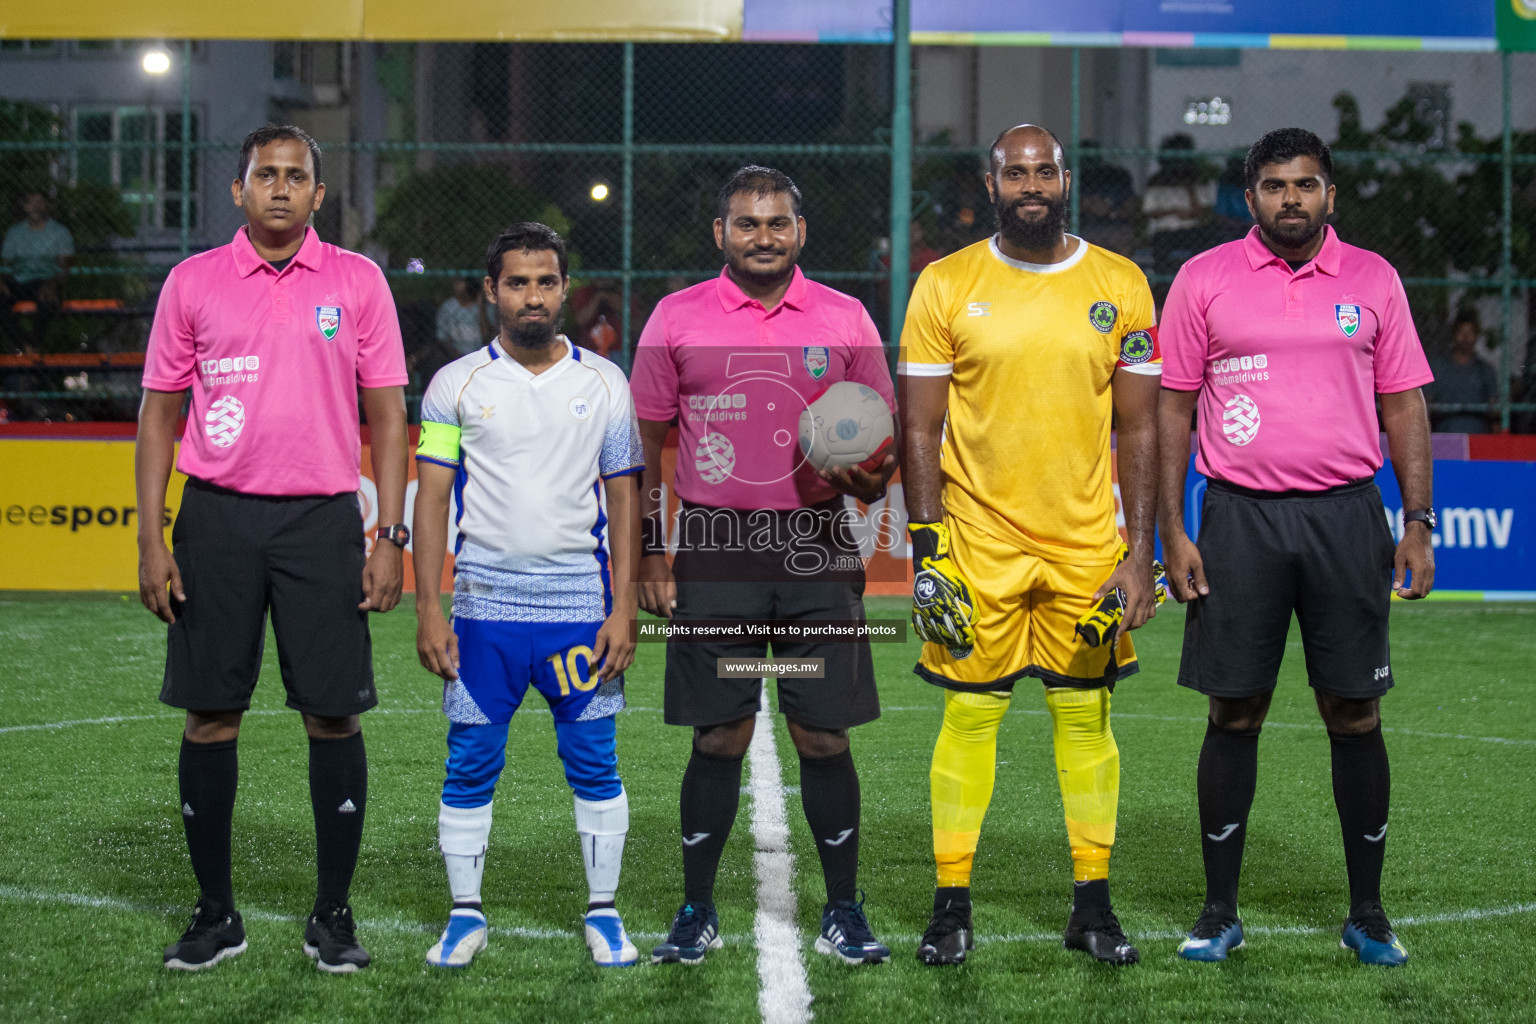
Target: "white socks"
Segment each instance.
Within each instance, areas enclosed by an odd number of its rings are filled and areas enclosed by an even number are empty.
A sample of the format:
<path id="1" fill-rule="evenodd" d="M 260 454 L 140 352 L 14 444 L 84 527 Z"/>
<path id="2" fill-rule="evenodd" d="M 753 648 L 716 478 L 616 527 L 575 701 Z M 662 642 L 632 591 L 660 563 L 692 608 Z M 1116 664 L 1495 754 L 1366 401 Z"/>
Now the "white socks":
<path id="1" fill-rule="evenodd" d="M 590 801 L 575 796 L 575 817 L 582 848 L 583 860 L 589 887 L 589 903 L 612 903 L 619 879 L 623 851 L 629 825 L 628 795 L 622 790 L 617 796 L 606 800 Z"/>
<path id="2" fill-rule="evenodd" d="M 622 791 L 615 797 L 600 802 L 574 798 L 575 817 L 589 889 L 589 903 L 610 903 L 614 900 L 629 823 L 628 795 Z M 445 862 L 450 889 L 454 903 L 480 903 L 486 851 L 492 823 L 492 803 L 474 808 L 460 808 L 439 804 L 439 843 Z"/>
<path id="3" fill-rule="evenodd" d="M 439 822 L 439 843 L 444 857 L 451 894 L 455 903 L 480 903 L 486 849 L 492 822 L 492 803 L 474 808 L 459 808 L 440 803 Z"/>

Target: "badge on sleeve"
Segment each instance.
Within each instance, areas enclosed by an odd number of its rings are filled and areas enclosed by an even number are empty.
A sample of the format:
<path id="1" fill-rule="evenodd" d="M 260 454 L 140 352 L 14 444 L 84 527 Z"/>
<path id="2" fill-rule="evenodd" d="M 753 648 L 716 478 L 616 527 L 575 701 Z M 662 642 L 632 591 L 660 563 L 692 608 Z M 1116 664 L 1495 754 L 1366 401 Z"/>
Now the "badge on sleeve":
<path id="1" fill-rule="evenodd" d="M 316 320 L 318 329 L 325 340 L 330 341 L 334 339 L 339 330 L 342 312 L 341 307 L 337 306 L 316 306 Z"/>
<path id="2" fill-rule="evenodd" d="M 1360 310 L 1358 305 L 1348 304 L 1336 304 L 1335 307 L 1337 324 L 1346 337 L 1352 337 L 1357 333 L 1360 323 Z"/>

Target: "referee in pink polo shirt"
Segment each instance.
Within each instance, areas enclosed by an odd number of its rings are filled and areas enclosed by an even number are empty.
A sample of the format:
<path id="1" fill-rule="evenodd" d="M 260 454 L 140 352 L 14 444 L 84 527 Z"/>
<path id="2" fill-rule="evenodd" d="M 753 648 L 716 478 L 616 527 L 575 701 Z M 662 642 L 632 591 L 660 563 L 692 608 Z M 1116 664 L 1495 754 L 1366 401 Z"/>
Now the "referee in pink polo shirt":
<path id="1" fill-rule="evenodd" d="M 1168 296 L 1160 331 L 1164 357 L 1159 429 L 1162 467 L 1160 527 L 1170 588 L 1188 607 L 1179 682 L 1209 696 L 1209 721 L 1198 765 L 1197 785 L 1206 885 L 1205 907 L 1178 953 L 1187 960 L 1220 961 L 1244 942 L 1236 897 L 1247 821 L 1255 790 L 1259 734 L 1275 687 L 1293 612 L 1299 621 L 1308 677 L 1331 741 L 1333 794 L 1341 823 L 1351 899 L 1341 941 L 1364 963 L 1397 965 L 1408 959 L 1382 908 L 1380 888 L 1389 806 L 1389 766 L 1379 718 L 1379 699 L 1394 683 L 1388 636 L 1390 594 L 1422 599 L 1433 584 L 1430 432 L 1422 388 L 1431 378 L 1398 273 L 1379 255 L 1342 243 L 1326 222 L 1336 199 L 1329 148 L 1312 132 L 1291 128 L 1271 131 L 1246 156 L 1247 203 L 1257 224 L 1246 237 L 1198 255 L 1181 268 Z M 1373 475 L 1382 467 L 1376 401 L 1407 513 L 1402 540 L 1394 546 Z M 1186 532 L 1182 511 L 1192 413 L 1198 410 L 1198 468 L 1208 479 L 1195 545 Z"/>
<path id="2" fill-rule="evenodd" d="M 768 167 L 748 166 L 736 171 L 719 192 L 713 235 L 727 262 L 719 277 L 669 295 L 656 306 L 640 337 L 631 384 L 645 452 L 640 603 L 649 612 L 681 622 L 703 619 L 786 623 L 862 622 L 864 576 L 842 495 L 877 501 L 896 467 L 892 455 L 872 474 L 856 468 L 822 477 L 806 464 L 796 444 L 800 412 L 827 386 L 853 380 L 876 390 L 894 411 L 893 387 L 878 334 L 863 305 L 845 294 L 806 280 L 796 265 L 807 235 L 800 193 L 789 177 Z M 878 718 L 879 707 L 868 641 L 795 640 L 773 639 L 774 656 L 821 660 L 825 678 L 778 678 L 778 705 L 800 758 L 802 804 L 821 859 L 827 896 L 817 950 L 850 963 L 884 962 L 890 951 L 872 935 L 856 890 L 861 795 L 847 730 Z M 693 746 L 680 794 L 685 901 L 652 961 L 696 963 L 721 942 L 713 892 L 720 856 L 738 811 L 743 759 L 752 737 L 762 689 L 759 677 L 717 678 L 719 658 L 764 658 L 770 645 L 764 640 L 679 641 L 668 640 L 664 709 L 666 723 L 693 728 Z M 674 576 L 660 542 L 661 449 L 673 421 L 679 432 L 675 488 L 683 504 Z"/>
<path id="3" fill-rule="evenodd" d="M 267 615 L 271 616 L 288 706 L 300 711 L 309 740 L 309 776 L 317 843 L 318 889 L 302 945 L 323 972 L 353 972 L 367 965 L 370 957 L 356 939 L 349 897 L 366 808 L 367 762 L 358 715 L 376 704 L 367 613 L 393 609 L 401 594 L 406 442 L 403 386 L 408 377 L 393 298 L 380 269 L 365 257 L 322 242 L 308 223 L 324 197 L 319 146 L 296 127 L 269 125 L 246 136 L 231 192 L 248 219 L 229 244 L 192 257 L 172 269 L 161 292 L 147 350 L 136 455 L 141 601 L 170 625 L 161 701 L 187 711 L 179 762 L 180 808 L 200 896 L 189 928 L 163 955 L 167 968 L 206 969 L 247 948 L 231 878 L 231 823 L 237 784 L 237 737 L 260 671 Z M 369 425 L 381 530 L 367 560 L 359 504 L 359 392 Z M 168 551 L 156 510 L 164 507 L 178 420 L 190 389 L 190 409 L 176 465 L 188 478 Z"/>

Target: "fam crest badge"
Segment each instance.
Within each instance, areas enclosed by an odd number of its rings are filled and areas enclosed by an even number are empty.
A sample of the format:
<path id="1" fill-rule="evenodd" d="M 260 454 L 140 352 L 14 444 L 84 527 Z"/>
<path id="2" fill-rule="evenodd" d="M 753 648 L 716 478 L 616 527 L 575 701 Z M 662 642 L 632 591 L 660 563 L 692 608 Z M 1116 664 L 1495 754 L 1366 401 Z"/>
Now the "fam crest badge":
<path id="1" fill-rule="evenodd" d="M 803 359 L 805 368 L 813 380 L 820 380 L 825 374 L 829 365 L 829 348 L 825 346 L 805 346 L 803 350 Z"/>
<path id="2" fill-rule="evenodd" d="M 316 319 L 318 330 L 327 341 L 333 340 L 339 330 L 342 312 L 341 307 L 337 306 L 316 306 Z"/>
<path id="3" fill-rule="evenodd" d="M 1340 329 L 1346 337 L 1353 337 L 1358 331 L 1360 323 L 1360 310 L 1358 305 L 1348 304 L 1335 304 L 1336 321 Z"/>

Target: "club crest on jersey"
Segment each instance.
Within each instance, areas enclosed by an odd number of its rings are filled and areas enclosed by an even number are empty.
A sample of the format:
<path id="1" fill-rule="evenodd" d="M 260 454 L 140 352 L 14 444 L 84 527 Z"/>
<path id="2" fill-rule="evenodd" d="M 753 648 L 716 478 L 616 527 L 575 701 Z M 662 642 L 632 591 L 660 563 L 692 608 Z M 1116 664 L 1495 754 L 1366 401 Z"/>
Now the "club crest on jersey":
<path id="1" fill-rule="evenodd" d="M 803 361 L 808 374 L 815 380 L 820 380 L 825 374 L 829 365 L 829 349 L 825 346 L 805 346 L 803 350 Z"/>
<path id="2" fill-rule="evenodd" d="M 1360 323 L 1360 311 L 1358 305 L 1348 304 L 1335 304 L 1336 323 L 1346 337 L 1353 337 L 1358 330 Z"/>
<path id="3" fill-rule="evenodd" d="M 334 339 L 339 330 L 342 312 L 341 307 L 337 306 L 316 306 L 316 321 L 319 331 L 326 340 L 330 341 Z"/>
<path id="4" fill-rule="evenodd" d="M 1110 302 L 1100 300 L 1091 306 L 1089 312 L 1089 319 L 1092 326 L 1101 333 L 1108 334 L 1113 328 L 1118 318 L 1118 311 L 1116 306 Z"/>
<path id="5" fill-rule="evenodd" d="M 1130 365 L 1138 365 L 1146 362 L 1152 358 L 1155 348 L 1152 337 L 1147 330 L 1138 330 L 1128 333 L 1123 340 L 1120 355 L 1121 362 Z"/>

